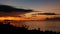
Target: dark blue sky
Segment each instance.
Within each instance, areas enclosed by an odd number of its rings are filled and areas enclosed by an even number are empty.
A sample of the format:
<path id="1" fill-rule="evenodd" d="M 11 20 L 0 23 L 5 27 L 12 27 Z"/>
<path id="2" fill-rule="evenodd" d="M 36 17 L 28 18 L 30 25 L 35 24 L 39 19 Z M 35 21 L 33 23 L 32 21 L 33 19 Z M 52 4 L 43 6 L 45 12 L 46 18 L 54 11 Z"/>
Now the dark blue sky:
<path id="1" fill-rule="evenodd" d="M 20 8 L 31 9 L 38 11 L 48 11 L 55 12 L 60 13 L 60 0 L 0 0 L 0 4 L 10 5 L 14 7 Z M 59 12 L 57 12 L 57 11 L 58 11 Z"/>

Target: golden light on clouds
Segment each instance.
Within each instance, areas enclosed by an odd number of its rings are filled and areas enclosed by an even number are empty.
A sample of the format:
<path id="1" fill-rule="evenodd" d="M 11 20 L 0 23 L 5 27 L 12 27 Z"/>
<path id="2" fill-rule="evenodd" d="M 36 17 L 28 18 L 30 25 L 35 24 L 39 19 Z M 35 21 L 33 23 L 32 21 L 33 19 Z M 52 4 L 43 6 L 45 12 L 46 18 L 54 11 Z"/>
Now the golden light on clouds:
<path id="1" fill-rule="evenodd" d="M 53 5 L 48 6 L 50 5 L 46 6 L 43 6 L 45 5 L 41 6 L 34 7 L 34 5 L 32 9 L 33 9 L 37 11 L 46 12 L 53 12 L 59 14 L 60 14 L 60 7 L 57 5 L 51 4 Z"/>

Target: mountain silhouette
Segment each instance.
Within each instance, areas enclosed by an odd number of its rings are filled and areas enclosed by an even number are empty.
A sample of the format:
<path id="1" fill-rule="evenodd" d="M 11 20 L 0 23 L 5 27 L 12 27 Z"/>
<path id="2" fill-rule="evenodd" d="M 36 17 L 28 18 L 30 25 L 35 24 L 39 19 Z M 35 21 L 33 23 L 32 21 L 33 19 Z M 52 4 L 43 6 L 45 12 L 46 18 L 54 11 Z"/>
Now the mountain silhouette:
<path id="1" fill-rule="evenodd" d="M 0 5 L 0 11 L 5 12 L 10 12 L 14 11 L 25 12 L 32 12 L 32 10 L 21 9 L 15 8 L 11 6 L 7 5 Z"/>

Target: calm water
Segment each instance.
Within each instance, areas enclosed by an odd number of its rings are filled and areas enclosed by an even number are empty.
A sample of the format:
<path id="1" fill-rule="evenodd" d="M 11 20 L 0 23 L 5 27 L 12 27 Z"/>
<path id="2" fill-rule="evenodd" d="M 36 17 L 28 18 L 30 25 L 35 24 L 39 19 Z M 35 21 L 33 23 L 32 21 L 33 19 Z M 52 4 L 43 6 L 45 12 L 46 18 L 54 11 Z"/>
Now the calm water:
<path id="1" fill-rule="evenodd" d="M 38 30 L 39 27 L 41 31 L 47 31 L 45 30 L 52 31 L 60 32 L 60 20 L 57 20 L 53 21 L 55 20 L 51 21 L 53 20 L 47 21 L 33 21 L 29 20 L 25 20 L 23 21 L 11 21 L 11 23 L 9 24 L 19 27 L 23 27 L 24 25 L 27 29 L 28 27 L 28 30 L 33 30 L 34 29 Z"/>
<path id="2" fill-rule="evenodd" d="M 56 20 L 54 21 L 23 21 L 26 26 L 27 24 L 27 28 L 30 30 L 34 29 L 38 30 L 39 27 L 41 31 L 46 31 L 44 30 L 53 31 L 60 32 L 60 20 Z"/>

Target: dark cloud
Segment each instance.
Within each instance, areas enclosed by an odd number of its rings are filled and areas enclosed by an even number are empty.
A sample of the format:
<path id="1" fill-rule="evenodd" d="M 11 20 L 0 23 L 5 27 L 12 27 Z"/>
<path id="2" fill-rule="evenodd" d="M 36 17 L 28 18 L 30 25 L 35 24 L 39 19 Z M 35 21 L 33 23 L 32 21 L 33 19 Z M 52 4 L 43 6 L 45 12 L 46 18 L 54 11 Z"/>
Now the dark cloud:
<path id="1" fill-rule="evenodd" d="M 54 13 L 38 13 L 38 15 L 57 15 Z"/>
<path id="2" fill-rule="evenodd" d="M 50 15 L 57 15 L 54 13 L 45 13 L 43 14 Z"/>
<path id="3" fill-rule="evenodd" d="M 24 14 L 30 12 L 32 12 L 32 10 L 22 9 L 15 8 L 11 6 L 7 5 L 0 5 L 0 16 L 6 15 L 5 16 L 11 15 L 9 16 L 14 15 L 15 16 L 19 14 Z"/>
<path id="4" fill-rule="evenodd" d="M 55 17 L 53 18 L 48 18 L 45 20 L 60 20 L 60 17 Z"/>
<path id="5" fill-rule="evenodd" d="M 22 12 L 31 12 L 32 10 L 20 9 L 12 7 L 8 5 L 0 5 L 0 11 L 7 12 L 17 11 Z"/>

